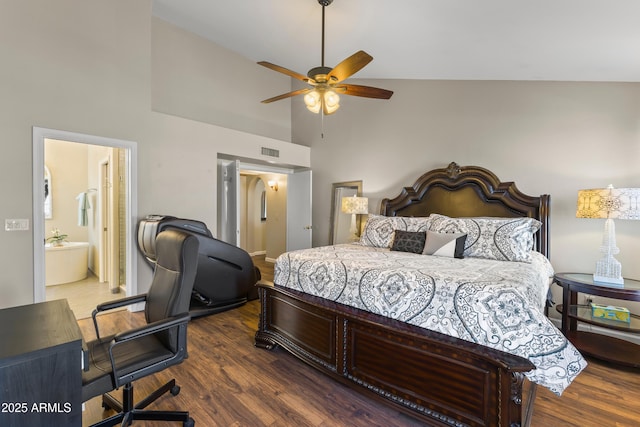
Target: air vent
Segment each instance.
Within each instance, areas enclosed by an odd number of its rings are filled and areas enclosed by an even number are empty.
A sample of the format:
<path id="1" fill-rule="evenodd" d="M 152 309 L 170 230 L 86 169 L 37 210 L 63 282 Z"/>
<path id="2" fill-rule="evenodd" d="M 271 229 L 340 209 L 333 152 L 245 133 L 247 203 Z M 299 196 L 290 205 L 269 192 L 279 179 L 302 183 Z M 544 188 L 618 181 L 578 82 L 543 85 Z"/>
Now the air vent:
<path id="1" fill-rule="evenodd" d="M 279 150 L 275 149 L 268 148 L 266 147 L 262 147 L 261 150 L 261 154 L 264 155 L 278 158 L 279 156 Z"/>

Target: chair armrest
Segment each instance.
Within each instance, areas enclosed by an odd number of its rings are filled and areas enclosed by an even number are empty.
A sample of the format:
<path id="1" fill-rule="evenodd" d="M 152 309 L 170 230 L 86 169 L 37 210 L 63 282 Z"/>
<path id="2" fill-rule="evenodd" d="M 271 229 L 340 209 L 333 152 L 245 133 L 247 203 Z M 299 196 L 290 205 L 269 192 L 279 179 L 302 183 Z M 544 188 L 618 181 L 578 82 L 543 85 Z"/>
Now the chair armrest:
<path id="1" fill-rule="evenodd" d="M 106 302 L 98 305 L 95 310 L 98 312 L 100 312 L 133 304 L 146 301 L 147 294 L 139 294 L 141 295 L 136 295 Z"/>
<path id="2" fill-rule="evenodd" d="M 101 312 L 125 306 L 131 305 L 137 303 L 146 301 L 147 295 L 145 294 L 141 294 L 139 295 L 131 296 L 99 304 L 92 312 L 92 317 L 97 339 L 100 339 L 100 335 L 97 320 L 97 314 Z"/>
<path id="3" fill-rule="evenodd" d="M 162 331 L 184 323 L 188 323 L 191 317 L 189 313 L 178 316 L 174 316 L 170 318 L 161 320 L 147 324 L 143 326 L 128 330 L 115 335 L 111 347 L 119 343 L 132 340 Z"/>

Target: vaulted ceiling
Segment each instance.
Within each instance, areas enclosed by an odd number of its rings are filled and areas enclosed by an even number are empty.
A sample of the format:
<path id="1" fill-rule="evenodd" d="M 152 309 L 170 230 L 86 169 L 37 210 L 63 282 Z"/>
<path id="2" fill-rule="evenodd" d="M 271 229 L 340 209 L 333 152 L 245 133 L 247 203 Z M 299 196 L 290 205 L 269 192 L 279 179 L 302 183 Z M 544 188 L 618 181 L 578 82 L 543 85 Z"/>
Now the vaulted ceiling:
<path id="1" fill-rule="evenodd" d="M 360 49 L 373 56 L 374 60 L 353 77 L 357 78 L 408 79 L 596 81 L 640 82 L 640 0 L 335 0 L 326 9 L 326 65 L 331 67 Z M 153 0 L 153 15 L 199 35 L 254 61 L 266 60 L 302 74 L 321 63 L 321 7 L 316 0 Z"/>

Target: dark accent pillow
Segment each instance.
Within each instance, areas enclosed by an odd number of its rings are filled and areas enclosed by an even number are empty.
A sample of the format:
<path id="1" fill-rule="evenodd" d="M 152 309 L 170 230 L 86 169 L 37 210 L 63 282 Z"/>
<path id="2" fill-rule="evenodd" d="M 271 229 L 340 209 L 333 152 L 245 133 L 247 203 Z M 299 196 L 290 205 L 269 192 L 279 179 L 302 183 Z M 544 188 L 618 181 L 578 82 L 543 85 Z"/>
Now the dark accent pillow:
<path id="1" fill-rule="evenodd" d="M 426 232 L 415 232 L 399 230 L 395 230 L 393 242 L 391 249 L 393 251 L 400 251 L 421 254 L 425 246 L 426 236 Z"/>
<path id="2" fill-rule="evenodd" d="M 440 233 L 431 231 L 427 231 L 425 247 L 424 248 L 423 254 L 428 255 L 443 256 L 448 257 L 463 258 L 463 254 L 465 246 L 465 242 L 467 235 L 466 233 Z"/>

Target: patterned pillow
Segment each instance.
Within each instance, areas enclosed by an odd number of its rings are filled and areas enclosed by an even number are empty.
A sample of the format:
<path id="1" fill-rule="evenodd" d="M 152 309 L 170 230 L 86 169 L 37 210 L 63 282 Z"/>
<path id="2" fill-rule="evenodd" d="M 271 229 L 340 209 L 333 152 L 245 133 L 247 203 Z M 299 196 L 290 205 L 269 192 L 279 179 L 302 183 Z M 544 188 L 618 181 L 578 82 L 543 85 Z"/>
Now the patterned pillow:
<path id="1" fill-rule="evenodd" d="M 440 233 L 431 231 L 427 231 L 425 244 L 423 254 L 448 257 L 463 258 L 463 254 L 467 235 L 464 233 Z"/>
<path id="2" fill-rule="evenodd" d="M 465 245 L 464 256 L 508 261 L 531 262 L 531 251 L 535 242 L 534 235 L 542 224 L 535 219 L 526 217 L 520 218 L 479 217 L 473 218 L 453 218 L 433 213 L 430 217 L 432 221 L 429 230 L 443 233 L 466 233 L 467 237 Z"/>
<path id="3" fill-rule="evenodd" d="M 426 231 L 429 227 L 430 221 L 429 217 L 390 217 L 379 215 L 369 214 L 360 239 L 360 243 L 366 246 L 385 248 L 390 248 L 392 244 L 395 230 L 410 231 Z"/>
<path id="4" fill-rule="evenodd" d="M 426 233 L 424 231 L 420 232 L 416 232 L 399 230 L 395 230 L 393 242 L 391 249 L 393 251 L 399 251 L 420 254 L 422 253 L 425 246 Z"/>

